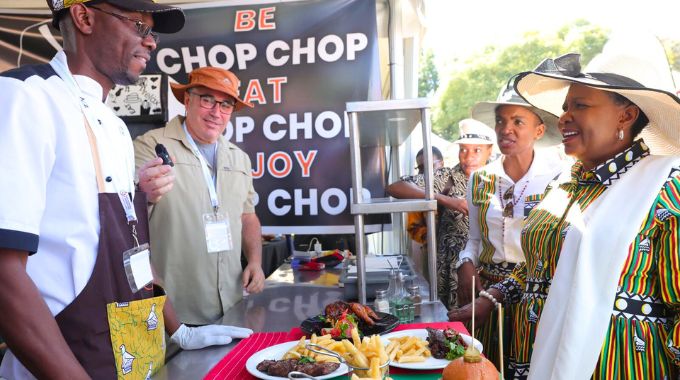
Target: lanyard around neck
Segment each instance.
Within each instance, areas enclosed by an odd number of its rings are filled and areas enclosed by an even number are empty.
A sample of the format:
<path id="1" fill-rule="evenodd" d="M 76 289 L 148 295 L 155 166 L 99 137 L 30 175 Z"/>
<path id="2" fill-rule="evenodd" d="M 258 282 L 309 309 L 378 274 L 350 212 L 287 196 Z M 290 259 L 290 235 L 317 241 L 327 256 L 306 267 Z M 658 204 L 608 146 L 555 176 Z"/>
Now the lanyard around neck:
<path id="1" fill-rule="evenodd" d="M 101 164 L 97 142 L 97 130 L 93 128 L 95 118 L 91 114 L 89 107 L 86 102 L 81 90 L 70 71 L 66 66 L 59 58 L 55 58 L 49 63 L 55 71 L 64 82 L 69 91 L 78 101 L 82 113 L 84 117 L 84 123 L 88 137 L 88 141 L 90 145 L 97 181 L 98 190 L 101 193 L 105 192 Z M 136 222 L 137 218 L 132 199 L 134 195 L 125 191 L 119 191 L 118 182 L 122 180 L 116 177 L 112 179 L 114 188 L 124 209 L 128 223 Z M 131 191 L 134 191 L 134 186 L 130 186 Z M 127 163 L 127 157 L 124 161 Z M 130 181 L 129 185 L 133 184 Z"/>
<path id="2" fill-rule="evenodd" d="M 216 178 L 213 178 L 212 174 L 203 155 L 199 150 L 197 145 L 192 137 L 187 130 L 186 123 L 182 123 L 182 127 L 184 131 L 191 148 L 192 152 L 200 162 L 205 183 L 207 185 L 210 197 L 212 207 L 214 212 L 217 213 L 219 206 L 219 201 L 217 196 L 216 183 Z"/>

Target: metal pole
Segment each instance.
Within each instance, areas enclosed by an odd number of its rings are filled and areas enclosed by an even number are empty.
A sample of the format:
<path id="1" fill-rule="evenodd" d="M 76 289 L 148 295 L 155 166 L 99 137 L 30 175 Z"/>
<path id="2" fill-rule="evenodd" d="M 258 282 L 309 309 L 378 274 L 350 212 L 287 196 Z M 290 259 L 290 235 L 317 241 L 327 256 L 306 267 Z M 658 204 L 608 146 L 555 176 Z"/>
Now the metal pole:
<path id="1" fill-rule="evenodd" d="M 402 19 L 402 9 L 401 0 L 388 0 L 389 10 L 388 40 L 389 48 L 390 85 L 390 99 L 403 99 L 404 95 L 404 75 L 403 52 Z"/>
<path id="2" fill-rule="evenodd" d="M 397 253 L 402 255 L 406 254 L 406 236 L 405 232 L 406 220 L 406 213 L 391 213 L 392 231 L 390 235 L 389 233 L 392 248 L 396 242 Z M 390 155 L 392 175 L 391 174 L 390 183 L 398 181 L 401 176 L 399 145 L 390 145 Z M 383 239 L 385 239 L 385 234 L 383 234 Z M 383 255 L 386 252 L 382 252 Z"/>
<path id="3" fill-rule="evenodd" d="M 358 204 L 363 202 L 362 187 L 362 175 L 359 134 L 358 117 L 356 112 L 349 112 L 349 118 L 350 126 L 349 130 L 350 134 L 350 150 L 352 174 L 352 189 L 353 203 Z M 362 214 L 358 213 L 354 215 L 355 227 L 356 258 L 357 272 L 357 288 L 360 303 L 365 304 L 366 300 L 365 260 L 365 256 L 366 246 L 364 236 L 364 219 Z"/>
<path id="4" fill-rule="evenodd" d="M 437 255 L 435 211 L 428 211 L 426 216 L 427 234 L 428 269 L 430 285 L 430 301 L 435 301 L 438 299 L 437 288 Z M 434 200 L 432 162 L 433 162 L 430 135 L 429 112 L 429 108 L 421 108 L 421 119 L 423 138 L 424 149 L 425 181 L 426 200 Z"/>

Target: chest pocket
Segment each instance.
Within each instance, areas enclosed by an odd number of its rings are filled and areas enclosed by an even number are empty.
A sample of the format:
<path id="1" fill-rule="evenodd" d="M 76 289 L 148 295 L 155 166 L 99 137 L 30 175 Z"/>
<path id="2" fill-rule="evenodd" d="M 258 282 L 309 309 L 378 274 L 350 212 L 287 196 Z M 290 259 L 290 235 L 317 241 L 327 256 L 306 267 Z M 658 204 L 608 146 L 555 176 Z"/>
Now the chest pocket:
<path id="1" fill-rule="evenodd" d="M 494 193 L 489 191 L 491 187 L 489 183 L 482 182 L 478 182 L 474 187 L 471 192 L 472 196 L 472 204 L 478 207 L 488 204 L 490 200 L 494 195 Z"/>
<path id="2" fill-rule="evenodd" d="M 176 165 L 192 167 L 201 167 L 199 162 L 194 155 L 187 151 L 188 152 L 181 151 L 177 151 L 179 152 L 174 152 L 174 164 Z"/>
<path id="3" fill-rule="evenodd" d="M 472 200 L 473 205 L 479 207 L 489 204 L 491 200 L 495 195 L 496 185 L 495 187 L 496 180 L 496 176 L 492 174 L 475 172 L 472 176 L 470 183 Z"/>
<path id="4" fill-rule="evenodd" d="M 228 198 L 233 198 L 235 202 L 242 204 L 246 200 L 250 186 L 251 177 L 249 175 L 245 170 L 238 168 L 234 168 L 222 165 L 218 173 L 218 178 L 221 194 L 228 194 Z"/>

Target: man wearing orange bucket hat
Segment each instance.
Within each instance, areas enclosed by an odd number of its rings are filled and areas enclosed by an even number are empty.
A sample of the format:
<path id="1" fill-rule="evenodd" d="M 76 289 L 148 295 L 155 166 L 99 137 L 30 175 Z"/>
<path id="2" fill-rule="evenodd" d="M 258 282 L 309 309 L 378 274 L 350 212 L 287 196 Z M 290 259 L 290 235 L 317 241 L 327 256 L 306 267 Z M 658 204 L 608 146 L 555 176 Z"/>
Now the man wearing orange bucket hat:
<path id="1" fill-rule="evenodd" d="M 190 72 L 188 84 L 171 84 L 173 95 L 186 106 L 186 116 L 177 116 L 163 128 L 149 131 L 134 142 L 137 166 L 155 155 L 155 146 L 160 143 L 164 145 L 175 162 L 174 170 L 175 178 L 174 189 L 150 207 L 150 238 L 155 251 L 152 261 L 173 302 L 179 318 L 184 324 L 201 325 L 216 321 L 246 293 L 260 292 L 264 286 L 264 274 L 261 267 L 261 229 L 259 220 L 255 213 L 255 194 L 251 172 L 251 162 L 247 154 L 224 138 L 223 134 L 233 112 L 252 105 L 239 97 L 239 80 L 232 72 L 216 67 L 202 67 Z M 242 271 L 241 254 L 242 247 L 249 264 Z"/>

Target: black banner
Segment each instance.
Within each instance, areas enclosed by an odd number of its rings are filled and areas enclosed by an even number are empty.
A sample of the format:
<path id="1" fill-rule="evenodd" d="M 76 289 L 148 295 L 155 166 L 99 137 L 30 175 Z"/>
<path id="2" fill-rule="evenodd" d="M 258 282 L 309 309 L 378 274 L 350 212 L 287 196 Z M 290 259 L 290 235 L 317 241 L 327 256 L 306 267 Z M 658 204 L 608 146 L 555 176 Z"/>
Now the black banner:
<path id="1" fill-rule="evenodd" d="M 265 3 L 236 6 L 190 6 L 184 9 L 188 20 L 183 30 L 171 35 L 163 34 L 146 72 L 164 72 L 174 81 L 186 83 L 188 72 L 201 66 L 218 66 L 233 71 L 241 81 L 241 96 L 255 105 L 254 109 L 240 111 L 233 115 L 226 136 L 250 155 L 252 161 L 255 188 L 259 198 L 256 212 L 262 222 L 264 233 L 353 233 L 353 219 L 350 213 L 351 189 L 348 121 L 343 113 L 347 101 L 377 100 L 381 97 L 376 22 L 375 0 L 314 0 L 310 1 Z M 362 149 L 365 194 L 375 197 L 384 197 L 385 151 L 381 148 Z M 39 62 L 49 59 L 55 52 L 53 44 L 47 42 L 45 26 L 24 31 L 22 63 Z M 10 19 L 18 31 L 39 21 L 34 15 L 4 15 L 2 21 Z M 11 63 L 14 50 L 3 46 L 0 59 Z M 59 42 L 58 32 L 49 27 L 50 31 Z M 20 46 L 15 37 L 12 45 Z"/>

